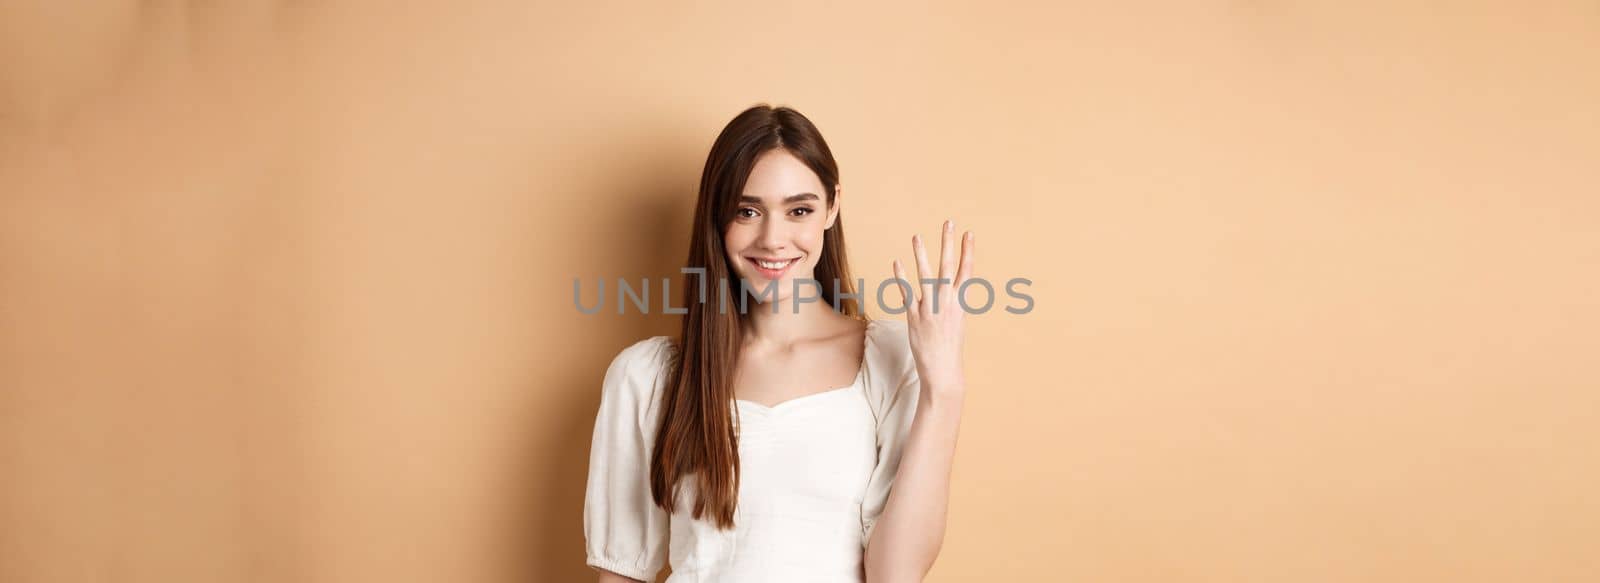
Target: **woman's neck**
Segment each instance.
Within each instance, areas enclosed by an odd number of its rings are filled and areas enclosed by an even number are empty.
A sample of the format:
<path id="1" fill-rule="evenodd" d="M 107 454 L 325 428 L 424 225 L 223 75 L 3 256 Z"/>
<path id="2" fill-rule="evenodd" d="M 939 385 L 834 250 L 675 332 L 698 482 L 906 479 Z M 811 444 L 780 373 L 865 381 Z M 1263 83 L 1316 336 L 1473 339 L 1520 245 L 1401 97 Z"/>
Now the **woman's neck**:
<path id="1" fill-rule="evenodd" d="M 776 301 L 776 314 L 772 303 L 763 303 L 751 305 L 744 319 L 744 334 L 746 343 L 751 344 L 786 347 L 808 339 L 829 335 L 829 330 L 836 327 L 838 318 L 844 317 L 837 312 L 824 300 L 802 303 L 796 308 L 792 297 Z"/>

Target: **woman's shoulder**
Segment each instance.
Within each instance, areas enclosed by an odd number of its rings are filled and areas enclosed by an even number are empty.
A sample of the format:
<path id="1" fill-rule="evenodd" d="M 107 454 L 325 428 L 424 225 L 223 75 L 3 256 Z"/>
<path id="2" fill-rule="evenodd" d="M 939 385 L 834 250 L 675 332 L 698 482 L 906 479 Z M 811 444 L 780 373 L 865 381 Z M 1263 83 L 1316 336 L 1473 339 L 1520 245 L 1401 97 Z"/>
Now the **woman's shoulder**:
<path id="1" fill-rule="evenodd" d="M 670 336 L 659 335 L 645 338 L 637 341 L 622 349 L 614 358 L 614 362 L 619 362 L 627 364 L 639 364 L 663 361 L 671 357 L 676 352 L 676 343 Z"/>
<path id="2" fill-rule="evenodd" d="M 620 350 L 612 360 L 607 370 L 605 386 L 607 390 L 628 390 L 634 392 L 653 392 L 664 371 L 676 354 L 676 343 L 671 337 L 662 335 L 649 337 L 639 340 Z"/>
<path id="3" fill-rule="evenodd" d="M 908 358 L 910 354 L 909 340 L 907 323 L 903 320 L 887 319 L 874 319 L 869 321 L 867 331 L 867 339 L 871 344 L 869 352 L 880 358 Z"/>
<path id="4" fill-rule="evenodd" d="M 873 318 L 869 322 L 869 329 L 878 334 L 897 334 L 904 336 L 908 330 L 906 321 L 898 319 Z"/>
<path id="5" fill-rule="evenodd" d="M 907 323 L 903 320 L 889 319 L 875 319 L 868 322 L 865 356 L 870 390 L 892 389 L 900 385 L 908 374 L 915 374 L 915 362 L 910 349 Z"/>

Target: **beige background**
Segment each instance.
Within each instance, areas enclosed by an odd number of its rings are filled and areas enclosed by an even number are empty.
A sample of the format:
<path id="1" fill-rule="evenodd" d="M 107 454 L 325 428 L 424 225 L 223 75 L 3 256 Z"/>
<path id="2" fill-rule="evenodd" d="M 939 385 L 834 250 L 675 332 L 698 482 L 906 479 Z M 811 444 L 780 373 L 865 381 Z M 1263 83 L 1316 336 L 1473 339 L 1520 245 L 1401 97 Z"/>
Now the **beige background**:
<path id="1" fill-rule="evenodd" d="M 1600 188 L 1600 8 L 1594 3 L 1203 2 L 931 6 L 924 5 L 445 2 L 401 10 L 385 2 L 6 2 L 0 18 L 0 582 L 584 581 L 581 515 L 589 435 L 605 365 L 628 342 L 675 329 L 668 316 L 580 316 L 571 304 L 572 278 L 671 276 L 683 258 L 695 181 L 714 134 L 737 111 L 760 100 L 797 106 L 822 127 L 842 165 L 852 262 L 873 282 L 947 215 L 981 234 L 980 275 L 1034 279 L 1032 315 L 988 314 L 970 324 L 971 392 L 956 464 L 949 537 L 930 581 L 1600 581 Z"/>

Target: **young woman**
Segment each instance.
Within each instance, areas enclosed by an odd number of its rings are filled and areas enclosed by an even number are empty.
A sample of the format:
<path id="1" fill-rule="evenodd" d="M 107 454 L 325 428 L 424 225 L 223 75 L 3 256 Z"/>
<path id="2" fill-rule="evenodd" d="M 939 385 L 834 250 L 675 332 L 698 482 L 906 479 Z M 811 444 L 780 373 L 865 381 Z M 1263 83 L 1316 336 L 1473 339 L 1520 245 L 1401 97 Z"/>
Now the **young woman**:
<path id="1" fill-rule="evenodd" d="M 793 109 L 760 105 L 740 113 L 724 128 L 711 149 L 702 175 L 688 259 L 692 272 L 677 296 L 688 298 L 680 336 L 646 338 L 621 351 L 606 371 L 592 445 L 584 514 L 587 560 L 603 581 L 652 581 L 666 563 L 672 567 L 668 582 L 919 582 L 933 563 L 943 540 L 950 473 L 965 390 L 962 353 L 964 320 L 955 292 L 973 271 L 974 238 L 969 232 L 957 243 L 951 222 L 944 223 L 939 264 L 930 263 L 920 237 L 911 238 L 918 274 L 914 289 L 899 288 L 905 320 L 867 320 L 860 301 L 876 294 L 857 289 L 847 267 L 837 166 L 822 136 L 810 121 Z M 911 282 L 896 260 L 895 277 Z"/>

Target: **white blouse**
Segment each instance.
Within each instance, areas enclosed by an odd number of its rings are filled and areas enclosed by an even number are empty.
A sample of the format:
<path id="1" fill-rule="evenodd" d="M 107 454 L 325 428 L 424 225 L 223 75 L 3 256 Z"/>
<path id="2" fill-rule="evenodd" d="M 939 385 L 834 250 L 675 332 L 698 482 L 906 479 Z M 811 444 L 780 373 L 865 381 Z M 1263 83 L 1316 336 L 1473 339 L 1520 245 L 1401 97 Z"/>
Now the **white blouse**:
<path id="1" fill-rule="evenodd" d="M 677 349 L 668 336 L 654 336 L 627 347 L 612 361 L 606 373 L 592 442 L 584 511 L 587 564 L 650 583 L 669 560 L 673 571 L 666 583 L 763 582 L 862 582 L 862 554 L 874 525 L 884 509 L 918 401 L 919 383 L 903 320 L 871 320 L 867 327 L 862 365 L 851 385 L 795 398 L 770 407 L 738 399 L 733 402 L 742 474 L 732 530 L 718 530 L 708 520 L 689 517 L 695 493 L 693 479 L 684 479 L 677 509 L 670 514 L 653 504 L 649 484 L 649 467 L 669 359 Z"/>

